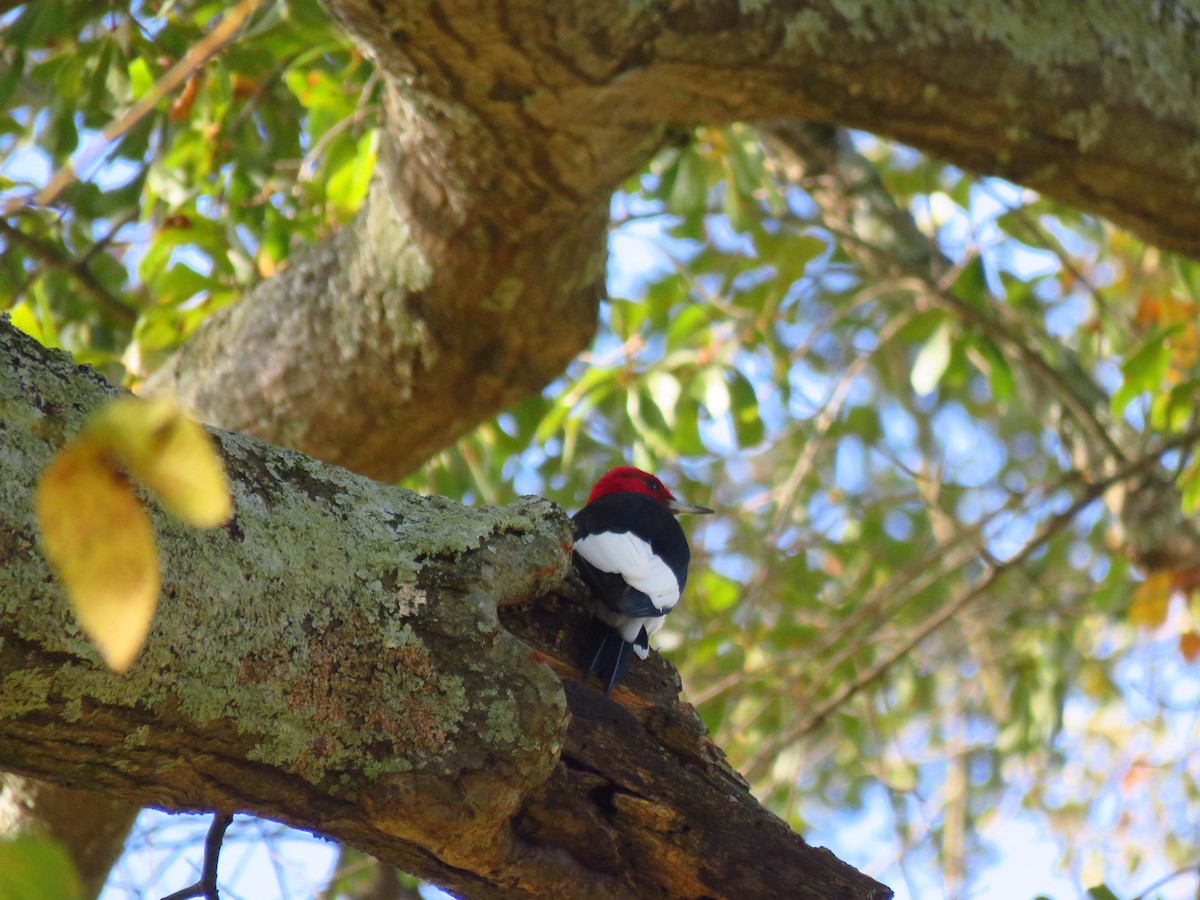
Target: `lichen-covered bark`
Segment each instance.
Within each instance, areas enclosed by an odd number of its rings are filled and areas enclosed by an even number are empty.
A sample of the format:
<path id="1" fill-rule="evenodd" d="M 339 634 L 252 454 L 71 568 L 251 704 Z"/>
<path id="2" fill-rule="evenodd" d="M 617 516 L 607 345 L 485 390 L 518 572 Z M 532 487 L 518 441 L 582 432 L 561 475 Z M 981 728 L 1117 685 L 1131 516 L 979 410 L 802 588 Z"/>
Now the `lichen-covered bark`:
<path id="1" fill-rule="evenodd" d="M 496 605 L 539 594 L 566 572 L 569 531 L 561 510 L 531 497 L 500 508 L 471 508 L 398 490 L 232 434 L 217 435 L 234 488 L 236 515 L 226 527 L 199 533 L 154 511 L 165 581 L 147 647 L 129 674 L 108 673 L 78 629 L 37 548 L 31 498 L 36 476 L 89 409 L 111 393 L 105 385 L 4 325 L 0 327 L 0 451 L 6 475 L 0 497 L 0 758 L 12 771 L 145 804 L 175 809 L 246 809 L 322 830 L 324 821 L 354 819 L 357 828 L 408 839 L 397 859 L 432 853 L 449 866 L 502 852 L 491 846 L 530 790 L 544 781 L 555 764 L 567 719 L 558 679 L 497 623 Z"/>
<path id="2" fill-rule="evenodd" d="M 0 490 L 0 758 L 13 773 L 171 810 L 247 811 L 326 835 L 470 897 L 888 897 L 889 891 L 794 835 L 759 805 L 710 742 L 665 665 L 641 667 L 618 704 L 576 683 L 575 647 L 586 613 L 570 603 L 569 522 L 560 509 L 537 497 L 476 509 L 395 489 L 236 434 L 215 434 L 232 481 L 236 512 L 229 524 L 204 533 L 152 511 L 165 572 L 158 610 L 144 652 L 126 675 L 111 674 L 76 627 L 62 592 L 39 552 L 31 502 L 37 475 L 93 408 L 114 393 L 109 385 L 0 322 L 0 454 L 6 476 Z"/>
<path id="3" fill-rule="evenodd" d="M 860 128 L 905 141 L 977 172 L 1001 175 L 1106 216 L 1166 248 L 1200 254 L 1200 94 L 1200 18 L 1178 5 L 1109 0 L 1080 4 L 1060 0 L 1016 7 L 1008 0 L 811 0 L 621 3 L 328 0 L 330 8 L 378 61 L 387 89 L 383 156 L 367 214 L 205 327 L 151 385 L 181 394 L 205 421 L 253 434 L 376 477 L 396 478 L 477 423 L 555 378 L 592 335 L 602 283 L 608 198 L 614 188 L 646 162 L 668 130 L 695 124 L 791 117 Z"/>

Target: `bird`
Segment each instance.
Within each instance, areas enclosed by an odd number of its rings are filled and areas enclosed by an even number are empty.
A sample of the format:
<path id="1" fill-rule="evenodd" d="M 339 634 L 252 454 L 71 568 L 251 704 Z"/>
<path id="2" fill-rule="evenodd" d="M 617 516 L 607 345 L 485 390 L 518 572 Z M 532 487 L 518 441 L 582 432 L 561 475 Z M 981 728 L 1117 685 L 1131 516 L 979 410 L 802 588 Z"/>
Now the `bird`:
<path id="1" fill-rule="evenodd" d="M 599 675 L 607 697 L 623 676 L 630 664 L 630 651 L 643 660 L 648 657 L 650 637 L 662 626 L 665 616 L 675 607 L 686 584 L 691 552 L 682 528 L 674 516 L 678 514 L 713 514 L 713 509 L 678 501 L 657 477 L 632 466 L 619 466 L 605 473 L 592 488 L 586 505 L 574 515 L 573 563 L 596 600 L 594 648 L 583 670 L 583 681 Z"/>

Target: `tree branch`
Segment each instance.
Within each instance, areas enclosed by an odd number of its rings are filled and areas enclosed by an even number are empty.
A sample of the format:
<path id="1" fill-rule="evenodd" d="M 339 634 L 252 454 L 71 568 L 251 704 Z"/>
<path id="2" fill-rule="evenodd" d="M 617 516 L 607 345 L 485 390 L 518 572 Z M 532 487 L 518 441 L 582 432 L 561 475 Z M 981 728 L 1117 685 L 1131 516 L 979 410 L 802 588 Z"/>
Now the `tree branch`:
<path id="1" fill-rule="evenodd" d="M 568 521 L 560 509 L 536 497 L 478 510 L 390 488 L 234 434 L 217 433 L 235 496 L 235 519 L 215 531 L 198 533 L 151 509 L 165 570 L 159 608 L 143 655 L 123 677 L 107 672 L 79 631 L 40 553 L 30 508 L 35 477 L 91 408 L 114 392 L 94 375 L 0 323 L 0 451 L 8 463 L 0 501 L 0 756 L 14 772 L 165 809 L 245 811 L 323 834 L 468 897 L 887 897 L 889 891 L 802 840 L 758 805 L 679 695 L 677 675 L 660 660 L 636 668 L 617 704 L 578 683 L 576 636 L 584 638 L 587 610 L 570 598 Z"/>
<path id="2" fill-rule="evenodd" d="M 120 324 L 131 325 L 137 321 L 137 311 L 107 289 L 97 278 L 87 263 L 91 253 L 80 259 L 73 259 L 51 243 L 25 233 L 19 228 L 0 218 L 0 235 L 6 237 L 10 243 L 18 244 L 49 267 L 61 271 L 78 282 L 85 291 L 104 308 L 106 314 Z"/>
<path id="3" fill-rule="evenodd" d="M 225 834 L 234 819 L 230 813 L 215 813 L 204 843 L 204 851 L 203 864 L 200 879 L 194 884 L 166 896 L 161 900 L 191 900 L 191 898 L 205 898 L 205 900 L 219 900 L 219 896 L 217 884 L 219 856 Z"/>
<path id="4" fill-rule="evenodd" d="M 954 6 L 875 0 L 847 8 L 824 0 L 745 5 L 695 2 L 592 5 L 334 0 L 329 7 L 378 61 L 384 85 L 384 149 L 367 211 L 356 224 L 203 328 L 150 386 L 181 394 L 204 421 L 263 437 L 374 477 L 397 478 L 481 421 L 545 386 L 589 342 L 602 292 L 607 212 L 612 191 L 651 157 L 669 129 L 684 125 L 788 117 L 848 125 L 899 139 L 977 172 L 1001 175 L 1113 219 L 1163 247 L 1200 254 L 1200 208 L 1189 200 L 1200 187 L 1192 150 L 1200 141 L 1193 72 L 1200 67 L 1200 26 L 1189 14 L 1170 15 L 1133 0 L 1113 6 L 1105 17 L 1080 17 L 1066 3 L 1042 3 L 1035 14 L 1016 17 L 1002 0 L 975 0 Z"/>

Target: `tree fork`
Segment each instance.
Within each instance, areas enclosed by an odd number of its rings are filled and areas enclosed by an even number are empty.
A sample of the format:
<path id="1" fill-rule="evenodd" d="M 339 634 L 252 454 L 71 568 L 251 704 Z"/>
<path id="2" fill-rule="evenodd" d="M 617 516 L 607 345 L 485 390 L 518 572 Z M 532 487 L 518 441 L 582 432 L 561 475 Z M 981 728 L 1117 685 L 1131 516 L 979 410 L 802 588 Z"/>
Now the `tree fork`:
<path id="1" fill-rule="evenodd" d="M 403 3 L 396 0 L 328 0 L 329 9 L 376 61 L 385 88 L 380 161 L 366 210 L 353 226 L 304 253 L 234 306 L 213 316 L 151 382 L 180 396 L 204 421 L 280 443 L 373 477 L 397 479 L 479 423 L 546 386 L 589 343 L 602 287 L 610 193 L 654 156 L 669 129 L 784 117 L 856 128 L 899 140 L 977 173 L 999 175 L 1111 219 L 1169 250 L 1200 255 L 1200 205 L 1181 201 L 1200 190 L 1194 147 L 1200 143 L 1195 84 L 1200 78 L 1200 21 L 1130 0 L 1094 17 L 1079 16 L 1071 3 L 1045 2 L 1032 14 L 1016 16 L 1007 0 L 973 0 L 959 4 L 909 2 L 637 3 Z"/>

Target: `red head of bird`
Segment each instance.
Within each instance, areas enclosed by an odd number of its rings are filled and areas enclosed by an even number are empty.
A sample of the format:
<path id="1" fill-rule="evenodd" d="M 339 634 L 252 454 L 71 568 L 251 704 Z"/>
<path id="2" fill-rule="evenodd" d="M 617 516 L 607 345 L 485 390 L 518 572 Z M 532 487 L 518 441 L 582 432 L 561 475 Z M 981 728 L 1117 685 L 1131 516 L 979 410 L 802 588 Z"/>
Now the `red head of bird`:
<path id="1" fill-rule="evenodd" d="M 674 513 L 711 514 L 713 510 L 705 507 L 686 503 L 677 499 L 656 476 L 632 466 L 622 466 L 611 469 L 598 480 L 590 492 L 588 500 L 589 504 L 600 498 L 614 493 L 629 492 L 648 496 L 657 501 Z"/>

